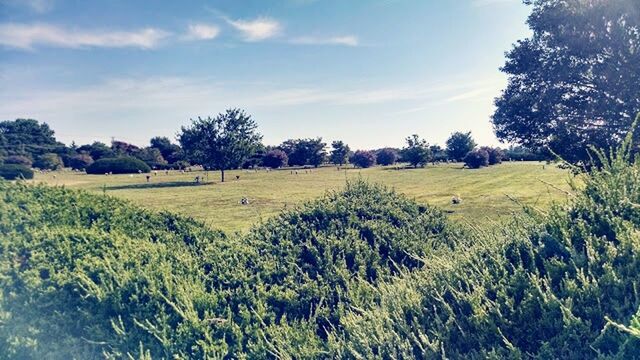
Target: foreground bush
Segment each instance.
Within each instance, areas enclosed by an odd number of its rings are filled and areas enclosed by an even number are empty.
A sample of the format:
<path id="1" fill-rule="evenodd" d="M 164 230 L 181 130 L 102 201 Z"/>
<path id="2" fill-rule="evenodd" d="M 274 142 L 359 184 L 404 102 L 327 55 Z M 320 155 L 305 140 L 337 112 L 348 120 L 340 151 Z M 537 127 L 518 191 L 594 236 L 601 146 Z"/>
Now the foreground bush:
<path id="1" fill-rule="evenodd" d="M 147 173 L 151 171 L 150 167 L 145 163 L 139 159 L 128 157 L 121 157 L 117 158 L 108 158 L 100 159 L 94 162 L 85 169 L 88 174 L 103 174 L 107 173 L 120 174 L 143 173 Z"/>
<path id="2" fill-rule="evenodd" d="M 611 162 L 601 157 L 604 168 L 591 174 L 568 210 L 557 207 L 549 214 L 538 219 L 520 219 L 504 230 L 505 237 L 484 238 L 471 249 L 462 249 L 440 259 L 430 259 L 423 269 L 397 281 L 387 283 L 377 288 L 381 296 L 374 302 L 354 304 L 358 310 L 342 317 L 343 331 L 335 332 L 331 345 L 336 357 L 363 358 L 379 357 L 386 358 L 568 358 L 579 359 L 604 357 L 637 358 L 640 353 L 640 340 L 608 324 L 608 320 L 622 324 L 638 324 L 630 319 L 637 311 L 640 298 L 637 288 L 640 281 L 640 209 L 636 204 L 640 203 L 640 160 L 628 166 L 628 154 L 624 148 Z"/>
<path id="3" fill-rule="evenodd" d="M 13 164 L 0 164 L 0 177 L 7 180 L 24 179 L 32 179 L 34 176 L 34 172 L 30 168 L 23 165 Z"/>
<path id="4" fill-rule="evenodd" d="M 418 205 L 385 189 L 359 182 L 299 209 L 286 212 L 256 228 L 248 235 L 229 238 L 198 223 L 168 214 L 153 214 L 112 198 L 61 189 L 0 182 L 0 315 L 0 358 L 85 358 L 138 356 L 146 352 L 158 358 L 198 358 L 228 356 L 233 357 L 268 358 L 276 351 L 319 357 L 324 350 L 323 339 L 355 299 L 370 294 L 375 284 L 422 265 L 419 258 L 439 249 L 451 249 L 453 239 L 443 214 L 429 207 Z"/>

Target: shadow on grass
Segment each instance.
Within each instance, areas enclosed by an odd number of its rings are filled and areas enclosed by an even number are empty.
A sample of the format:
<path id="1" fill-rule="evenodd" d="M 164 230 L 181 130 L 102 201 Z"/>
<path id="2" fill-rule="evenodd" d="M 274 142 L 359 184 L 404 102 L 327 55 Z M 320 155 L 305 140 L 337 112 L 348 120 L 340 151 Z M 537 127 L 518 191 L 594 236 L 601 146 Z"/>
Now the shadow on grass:
<path id="1" fill-rule="evenodd" d="M 144 189 L 163 188 L 186 187 L 205 186 L 214 184 L 214 182 L 203 182 L 197 183 L 193 181 L 177 181 L 173 182 L 165 182 L 157 183 L 149 182 L 151 183 L 133 184 L 111 186 L 107 186 L 105 190 L 129 190 Z"/>

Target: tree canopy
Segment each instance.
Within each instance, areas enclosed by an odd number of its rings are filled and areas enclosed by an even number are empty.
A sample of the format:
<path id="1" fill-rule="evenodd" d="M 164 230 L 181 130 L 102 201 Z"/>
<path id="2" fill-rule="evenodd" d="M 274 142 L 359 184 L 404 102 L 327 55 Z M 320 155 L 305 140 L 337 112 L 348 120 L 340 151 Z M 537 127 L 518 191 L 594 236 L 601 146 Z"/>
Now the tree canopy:
<path id="1" fill-rule="evenodd" d="M 425 140 L 420 138 L 416 133 L 411 136 L 406 138 L 406 145 L 401 151 L 401 156 L 404 161 L 409 163 L 415 167 L 426 165 L 429 161 L 431 156 L 431 152 L 429 148 L 429 144 Z"/>
<path id="2" fill-rule="evenodd" d="M 348 145 L 341 141 L 332 141 L 332 150 L 330 155 L 330 159 L 331 163 L 342 166 L 344 164 L 348 161 L 348 158 L 351 151 Z"/>
<path id="3" fill-rule="evenodd" d="M 528 38 L 517 42 L 511 51 L 507 53 L 506 63 L 501 70 L 509 75 L 508 86 L 495 101 L 496 107 L 492 120 L 497 135 L 500 139 L 530 147 L 548 146 L 566 160 L 574 163 L 585 162 L 589 157 L 587 149 L 589 145 L 606 149 L 617 145 L 629 130 L 635 116 L 640 110 L 640 1 L 636 0 L 526 0 L 533 10 L 527 22 L 533 34 Z"/>
<path id="4" fill-rule="evenodd" d="M 458 161 L 462 161 L 469 152 L 474 150 L 476 144 L 472 137 L 470 132 L 465 133 L 459 132 L 454 132 L 449 138 L 446 143 L 448 157 L 453 160 Z"/>
<path id="5" fill-rule="evenodd" d="M 190 162 L 202 165 L 208 169 L 221 170 L 221 181 L 224 182 L 224 171 L 228 169 L 234 169 L 239 167 L 245 159 L 252 155 L 263 137 L 256 131 L 257 125 L 254 120 L 241 109 L 229 109 L 215 117 L 200 118 L 193 120 L 190 126 L 183 126 L 179 135 L 179 141 Z"/>

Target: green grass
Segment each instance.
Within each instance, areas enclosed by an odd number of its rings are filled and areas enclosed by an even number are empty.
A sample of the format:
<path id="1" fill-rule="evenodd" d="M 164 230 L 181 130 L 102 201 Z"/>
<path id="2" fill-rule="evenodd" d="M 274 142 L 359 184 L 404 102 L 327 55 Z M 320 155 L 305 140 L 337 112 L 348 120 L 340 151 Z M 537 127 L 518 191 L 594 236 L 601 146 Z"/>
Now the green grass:
<path id="1" fill-rule="evenodd" d="M 168 176 L 160 170 L 157 175 L 151 174 L 151 180 L 148 184 L 144 175 L 88 175 L 66 171 L 36 175 L 33 181 L 102 193 L 130 200 L 146 208 L 172 211 L 201 220 L 213 227 L 226 231 L 245 231 L 258 221 L 271 217 L 282 210 L 321 196 L 328 190 L 343 188 L 346 180 L 361 177 L 372 182 L 385 184 L 420 202 L 438 206 L 449 212 L 454 219 L 464 219 L 473 223 L 487 223 L 486 218 L 499 221 L 522 209 L 520 203 L 544 209 L 554 200 L 564 201 L 566 194 L 556 188 L 568 190 L 569 173 L 554 166 L 536 162 L 513 162 L 476 170 L 463 169 L 461 164 L 446 164 L 417 169 L 407 169 L 397 170 L 393 167 L 378 167 L 367 169 L 351 169 L 338 171 L 335 167 L 315 168 L 308 173 L 298 169 L 298 175 L 292 174 L 290 170 L 247 172 L 243 170 L 228 171 L 225 183 L 219 183 L 219 172 L 210 172 L 204 184 L 196 185 L 193 180 L 197 176 L 205 176 L 203 172 L 180 173 L 172 170 Z M 457 205 L 451 204 L 451 198 L 455 195 L 461 197 L 464 203 Z M 249 198 L 249 205 L 240 204 L 242 197 Z"/>

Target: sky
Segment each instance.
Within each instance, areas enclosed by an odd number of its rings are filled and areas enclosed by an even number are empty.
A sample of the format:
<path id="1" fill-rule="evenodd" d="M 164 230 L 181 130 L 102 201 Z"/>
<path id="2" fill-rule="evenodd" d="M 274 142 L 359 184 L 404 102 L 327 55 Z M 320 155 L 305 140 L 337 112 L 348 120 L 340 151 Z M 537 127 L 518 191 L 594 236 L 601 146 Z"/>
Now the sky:
<path id="1" fill-rule="evenodd" d="M 274 145 L 291 138 L 322 137 L 327 142 L 343 140 L 354 149 L 372 149 L 388 146 L 401 147 L 406 137 L 415 133 L 432 143 L 443 144 L 453 131 L 471 131 L 478 144 L 498 145 L 490 121 L 494 100 L 506 83 L 506 76 L 498 70 L 512 44 L 530 34 L 525 23 L 529 9 L 519 0 L 193 0 L 138 1 L 122 0 L 99 1 L 83 0 L 0 0 L 0 120 L 31 118 L 48 123 L 62 142 L 82 144 L 99 140 L 107 143 L 113 138 L 144 146 L 155 135 L 174 139 L 182 126 L 189 124 L 191 118 L 214 116 L 232 106 L 242 108 L 257 122 L 265 144 Z"/>

